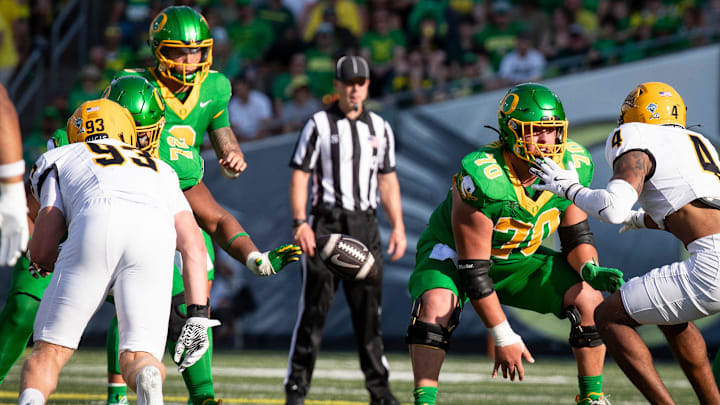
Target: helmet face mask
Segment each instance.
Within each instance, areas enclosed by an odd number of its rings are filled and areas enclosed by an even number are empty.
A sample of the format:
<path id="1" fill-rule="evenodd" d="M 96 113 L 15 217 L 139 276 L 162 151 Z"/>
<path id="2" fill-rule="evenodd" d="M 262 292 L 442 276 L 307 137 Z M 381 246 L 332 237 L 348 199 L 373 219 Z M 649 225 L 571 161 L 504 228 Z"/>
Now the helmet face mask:
<path id="1" fill-rule="evenodd" d="M 686 125 L 686 106 L 681 96 L 671 86 L 661 82 L 647 82 L 638 85 L 627 95 L 623 102 L 618 120 L 618 126 L 625 123 L 636 122 L 657 125 L 676 125 L 684 128 Z"/>
<path id="2" fill-rule="evenodd" d="M 115 101 L 131 113 L 135 123 L 137 132 L 137 147 L 157 158 L 161 132 L 165 122 L 164 114 L 165 108 L 164 104 L 157 89 L 144 78 L 137 76 L 125 76 L 115 79 L 105 90 L 102 97 Z"/>
<path id="3" fill-rule="evenodd" d="M 163 10 L 153 21 L 150 26 L 149 41 L 151 48 L 160 76 L 185 86 L 198 85 L 204 81 L 212 64 L 212 52 L 213 42 L 207 22 L 204 17 L 188 6 L 172 6 Z M 199 57 L 193 56 L 199 53 Z"/>
<path id="4" fill-rule="evenodd" d="M 562 104 L 557 96 L 544 86 L 533 83 L 525 83 L 509 89 L 502 101 L 498 110 L 498 121 L 500 129 L 500 138 L 507 148 L 516 156 L 522 160 L 533 163 L 535 159 L 548 157 L 559 163 L 565 150 L 568 124 Z"/>
<path id="5" fill-rule="evenodd" d="M 98 99 L 85 102 L 78 107 L 67 122 L 68 143 L 87 142 L 100 139 L 115 139 L 133 146 L 137 146 L 137 135 L 133 117 L 128 110 L 117 103 L 107 99 Z"/>

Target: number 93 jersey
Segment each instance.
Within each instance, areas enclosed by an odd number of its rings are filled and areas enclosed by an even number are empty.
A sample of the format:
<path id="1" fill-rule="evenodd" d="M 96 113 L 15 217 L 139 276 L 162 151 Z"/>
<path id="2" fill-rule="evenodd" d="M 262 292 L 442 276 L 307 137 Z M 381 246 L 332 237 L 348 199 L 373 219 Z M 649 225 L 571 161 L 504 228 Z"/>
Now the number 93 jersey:
<path id="1" fill-rule="evenodd" d="M 497 141 L 467 155 L 462 161 L 462 169 L 455 175 L 453 180 L 462 200 L 480 211 L 493 221 L 492 247 L 491 254 L 493 260 L 521 261 L 534 254 L 540 246 L 542 241 L 555 231 L 559 225 L 563 214 L 571 202 L 546 191 L 540 192 L 522 186 L 518 177 L 508 162 L 509 152 Z M 427 231 L 432 233 L 434 238 L 456 250 L 451 222 L 452 196 L 449 194 L 445 201 L 432 213 Z M 590 155 L 583 147 L 568 139 L 562 162 L 566 168 L 570 161 L 575 165 L 581 183 L 587 187 L 591 181 L 593 173 L 593 163 Z"/>
<path id="2" fill-rule="evenodd" d="M 68 225 L 92 200 L 101 199 L 111 200 L 116 199 L 148 206 L 167 211 L 170 218 L 179 211 L 191 210 L 178 185 L 177 175 L 167 164 L 153 157 L 148 153 L 117 140 L 103 139 L 99 141 L 76 143 L 56 148 L 43 154 L 34 165 L 30 174 L 32 193 L 43 207 L 52 205 L 62 210 Z"/>
<path id="3" fill-rule="evenodd" d="M 646 177 L 642 192 L 639 197 L 639 203 L 657 224 L 663 224 L 665 218 L 693 200 L 704 198 L 720 198 L 720 171 L 717 152 L 709 140 L 700 134 L 680 127 L 653 125 L 642 123 L 626 123 L 615 129 L 606 140 L 605 156 L 610 168 L 620 156 L 631 151 L 643 151 L 648 155 L 653 164 L 651 171 Z"/>

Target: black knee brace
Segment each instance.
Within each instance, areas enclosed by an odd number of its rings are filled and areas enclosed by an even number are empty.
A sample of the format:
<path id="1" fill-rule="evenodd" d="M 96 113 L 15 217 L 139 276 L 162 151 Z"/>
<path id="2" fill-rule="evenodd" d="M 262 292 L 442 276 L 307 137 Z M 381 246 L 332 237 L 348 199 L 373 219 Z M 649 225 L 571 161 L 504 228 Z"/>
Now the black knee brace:
<path id="1" fill-rule="evenodd" d="M 449 321 L 447 328 L 438 324 L 428 323 L 418 320 L 421 304 L 419 299 L 414 301 L 411 316 L 411 321 L 408 327 L 405 339 L 405 344 L 417 344 L 439 349 L 447 352 L 449 349 L 449 341 L 453 331 L 459 323 L 461 311 L 461 307 L 456 307 Z"/>
<path id="2" fill-rule="evenodd" d="M 571 325 L 571 329 L 569 337 L 569 344 L 573 347 L 579 348 L 584 347 L 594 347 L 604 344 L 595 326 L 581 326 L 581 315 L 575 306 L 571 305 L 564 309 L 565 315 L 570 321 Z"/>

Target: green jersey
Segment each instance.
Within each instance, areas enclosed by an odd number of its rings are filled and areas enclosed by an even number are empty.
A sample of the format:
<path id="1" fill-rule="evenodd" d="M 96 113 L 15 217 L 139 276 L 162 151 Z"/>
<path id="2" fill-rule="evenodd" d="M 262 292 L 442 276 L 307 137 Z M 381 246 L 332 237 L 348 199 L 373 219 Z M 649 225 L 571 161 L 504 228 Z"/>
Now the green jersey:
<path id="1" fill-rule="evenodd" d="M 518 177 L 507 162 L 510 153 L 502 145 L 499 140 L 467 155 L 462 161 L 462 168 L 454 177 L 454 183 L 463 201 L 479 210 L 494 222 L 491 256 L 496 264 L 502 261 L 509 263 L 524 260 L 533 254 L 540 246 L 543 240 L 553 233 L 559 225 L 563 214 L 571 202 L 546 191 L 540 192 L 522 186 Z M 451 222 L 452 195 L 449 195 L 431 215 L 427 229 L 433 239 L 455 249 L 455 244 Z M 568 139 L 563 157 L 563 167 L 572 161 L 577 170 L 581 184 L 588 187 L 593 177 L 593 163 L 590 154 L 580 145 Z"/>
<path id="2" fill-rule="evenodd" d="M 227 108 L 231 94 L 231 88 L 229 80 L 221 73 L 211 70 L 203 83 L 198 86 L 193 86 L 188 93 L 175 94 L 159 80 L 154 68 L 147 69 L 126 69 L 123 75 L 137 75 L 144 78 L 157 88 L 166 104 L 165 117 L 166 122 L 161 134 L 161 139 L 159 147 L 159 157 L 173 168 L 178 174 L 181 189 L 185 190 L 199 183 L 203 175 L 203 161 L 200 155 L 200 148 L 203 143 L 203 137 L 206 132 L 230 126 Z"/>

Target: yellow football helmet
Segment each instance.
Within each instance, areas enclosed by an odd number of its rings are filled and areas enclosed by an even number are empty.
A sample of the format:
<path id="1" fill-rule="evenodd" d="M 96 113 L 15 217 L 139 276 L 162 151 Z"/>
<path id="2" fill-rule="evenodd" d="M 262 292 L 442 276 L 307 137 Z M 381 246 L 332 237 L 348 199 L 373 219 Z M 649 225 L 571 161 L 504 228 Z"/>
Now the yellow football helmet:
<path id="1" fill-rule="evenodd" d="M 618 125 L 631 122 L 638 122 L 656 125 L 677 125 L 685 127 L 686 123 L 686 106 L 682 98 L 677 91 L 667 84 L 660 82 L 647 82 L 638 85 L 627 95 L 621 107 L 620 115 L 618 119 Z"/>
<path id="2" fill-rule="evenodd" d="M 119 140 L 127 144 L 137 147 L 137 135 L 134 120 L 131 114 L 128 110 L 117 103 L 108 99 L 96 99 L 81 104 L 67 121 L 67 133 L 69 143 L 84 142 L 100 139 L 105 139 L 109 138 Z"/>

